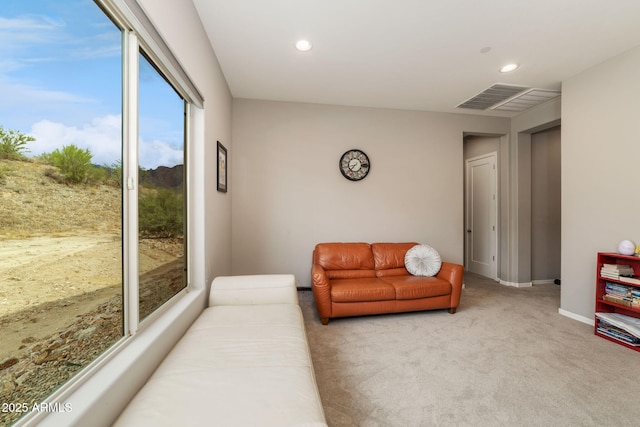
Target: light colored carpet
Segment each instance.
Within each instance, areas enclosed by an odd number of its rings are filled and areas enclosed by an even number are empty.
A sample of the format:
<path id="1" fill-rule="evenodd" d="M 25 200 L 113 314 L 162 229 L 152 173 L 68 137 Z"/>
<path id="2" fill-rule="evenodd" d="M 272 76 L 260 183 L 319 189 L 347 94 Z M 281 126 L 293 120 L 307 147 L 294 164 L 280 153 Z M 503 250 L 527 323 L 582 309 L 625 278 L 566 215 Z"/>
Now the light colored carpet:
<path id="1" fill-rule="evenodd" d="M 593 335 L 593 327 L 559 315 L 560 287 L 556 285 L 540 285 L 529 288 L 510 288 L 472 274 L 466 274 L 461 304 L 457 313 L 452 315 L 445 310 L 400 314 L 332 319 L 327 327 L 320 324 L 310 290 L 299 292 L 318 385 L 328 423 L 331 427 L 350 426 L 367 427 L 382 426 L 640 426 L 640 353 L 609 342 Z"/>

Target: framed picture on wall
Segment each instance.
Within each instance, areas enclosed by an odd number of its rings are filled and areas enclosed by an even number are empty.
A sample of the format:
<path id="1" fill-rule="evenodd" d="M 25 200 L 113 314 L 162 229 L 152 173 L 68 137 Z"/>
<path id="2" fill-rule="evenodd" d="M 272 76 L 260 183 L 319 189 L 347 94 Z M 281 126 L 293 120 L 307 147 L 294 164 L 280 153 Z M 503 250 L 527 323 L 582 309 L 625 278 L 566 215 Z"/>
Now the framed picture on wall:
<path id="1" fill-rule="evenodd" d="M 218 140 L 217 145 L 217 191 L 222 192 L 227 192 L 227 150 Z"/>

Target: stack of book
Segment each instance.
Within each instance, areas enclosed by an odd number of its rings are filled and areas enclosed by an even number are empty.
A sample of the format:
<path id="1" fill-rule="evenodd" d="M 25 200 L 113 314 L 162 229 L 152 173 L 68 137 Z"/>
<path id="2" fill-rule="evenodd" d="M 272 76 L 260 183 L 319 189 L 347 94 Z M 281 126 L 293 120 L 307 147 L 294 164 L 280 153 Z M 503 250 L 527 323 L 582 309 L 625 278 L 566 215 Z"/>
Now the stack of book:
<path id="1" fill-rule="evenodd" d="M 597 331 L 602 334 L 623 342 L 633 346 L 640 346 L 640 319 L 616 313 L 596 313 L 597 323 Z"/>
<path id="2" fill-rule="evenodd" d="M 605 282 L 605 293 L 603 296 L 604 300 L 629 307 L 640 308 L 640 288 L 633 287 L 611 282 Z"/>
<path id="3" fill-rule="evenodd" d="M 627 276 L 629 277 L 634 276 L 634 270 L 630 265 L 626 264 L 605 264 L 601 268 L 600 274 L 602 277 L 620 280 L 621 277 Z"/>

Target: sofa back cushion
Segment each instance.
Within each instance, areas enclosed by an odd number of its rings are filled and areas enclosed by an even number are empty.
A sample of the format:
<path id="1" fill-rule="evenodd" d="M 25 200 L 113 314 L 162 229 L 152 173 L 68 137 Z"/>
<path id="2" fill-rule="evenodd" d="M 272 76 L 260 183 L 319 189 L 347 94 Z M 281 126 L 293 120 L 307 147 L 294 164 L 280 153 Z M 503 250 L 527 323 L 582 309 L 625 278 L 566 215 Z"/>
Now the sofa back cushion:
<path id="1" fill-rule="evenodd" d="M 317 244 L 314 251 L 313 260 L 314 265 L 319 265 L 324 268 L 329 279 L 360 278 L 375 277 L 375 266 L 371 246 L 367 243 L 361 243 L 323 243 Z"/>
<path id="2" fill-rule="evenodd" d="M 403 243 L 374 243 L 371 245 L 374 261 L 375 268 L 377 271 L 377 277 L 404 275 L 408 275 L 409 274 L 405 267 L 404 262 L 406 252 L 418 243 L 412 242 L 405 242 Z"/>

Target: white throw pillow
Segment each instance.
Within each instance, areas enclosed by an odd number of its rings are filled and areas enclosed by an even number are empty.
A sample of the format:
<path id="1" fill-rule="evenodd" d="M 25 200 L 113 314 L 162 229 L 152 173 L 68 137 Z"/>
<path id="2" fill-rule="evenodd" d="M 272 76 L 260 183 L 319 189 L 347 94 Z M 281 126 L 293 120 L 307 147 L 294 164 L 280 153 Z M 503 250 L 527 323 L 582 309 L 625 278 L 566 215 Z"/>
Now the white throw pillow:
<path id="1" fill-rule="evenodd" d="M 438 252 L 433 248 L 425 244 L 421 244 L 415 246 L 408 250 L 405 256 L 405 267 L 409 272 L 411 274 L 417 276 L 435 276 L 439 271 L 441 267 L 441 258 Z"/>

